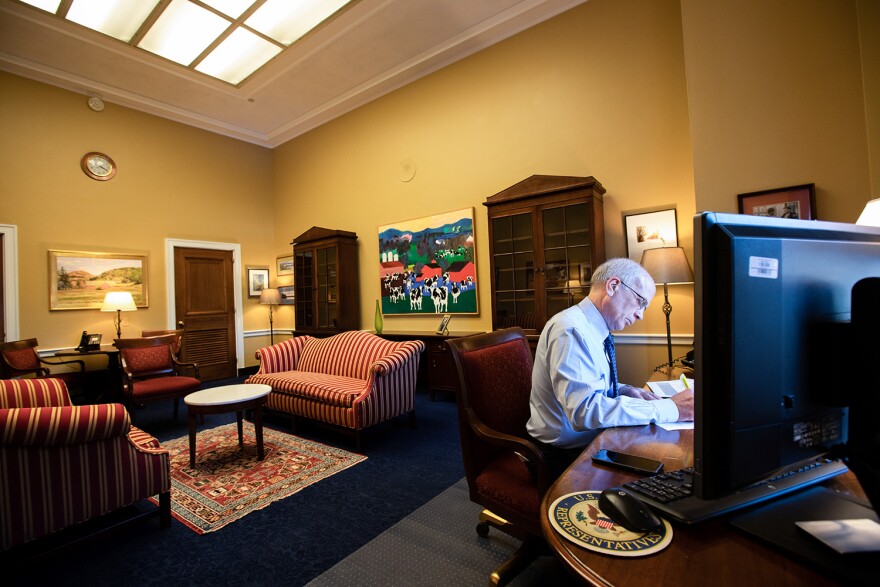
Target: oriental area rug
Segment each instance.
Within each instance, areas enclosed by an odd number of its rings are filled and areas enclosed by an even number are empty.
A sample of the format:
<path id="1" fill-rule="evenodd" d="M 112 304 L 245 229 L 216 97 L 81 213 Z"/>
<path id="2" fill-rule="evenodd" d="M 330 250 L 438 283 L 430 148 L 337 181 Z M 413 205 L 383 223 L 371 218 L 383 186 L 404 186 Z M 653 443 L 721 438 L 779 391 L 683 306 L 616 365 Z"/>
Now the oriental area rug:
<path id="1" fill-rule="evenodd" d="M 160 444 L 170 452 L 172 485 L 171 493 L 173 517 L 200 535 L 212 532 L 278 500 L 290 496 L 308 486 L 365 460 L 366 456 L 355 454 L 264 427 L 264 460 L 257 461 L 253 424 L 244 421 L 244 447 L 239 447 L 236 423 L 232 423 L 211 429 L 199 431 L 197 435 L 196 468 L 190 468 L 188 435 Z"/>

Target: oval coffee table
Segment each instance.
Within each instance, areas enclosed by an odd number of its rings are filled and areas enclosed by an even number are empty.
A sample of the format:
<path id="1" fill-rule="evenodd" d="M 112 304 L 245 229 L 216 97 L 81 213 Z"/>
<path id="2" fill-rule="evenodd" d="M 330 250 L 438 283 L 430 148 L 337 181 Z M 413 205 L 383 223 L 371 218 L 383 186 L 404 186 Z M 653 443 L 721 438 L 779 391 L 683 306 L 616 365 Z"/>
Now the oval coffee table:
<path id="1" fill-rule="evenodd" d="M 262 406 L 266 401 L 272 386 L 261 384 L 238 384 L 205 389 L 185 396 L 184 400 L 188 408 L 190 467 L 195 469 L 196 435 L 196 416 L 200 415 L 236 412 L 239 446 L 243 447 L 243 411 L 248 410 L 253 410 L 253 421 L 256 439 L 258 460 L 264 459 L 262 416 Z"/>

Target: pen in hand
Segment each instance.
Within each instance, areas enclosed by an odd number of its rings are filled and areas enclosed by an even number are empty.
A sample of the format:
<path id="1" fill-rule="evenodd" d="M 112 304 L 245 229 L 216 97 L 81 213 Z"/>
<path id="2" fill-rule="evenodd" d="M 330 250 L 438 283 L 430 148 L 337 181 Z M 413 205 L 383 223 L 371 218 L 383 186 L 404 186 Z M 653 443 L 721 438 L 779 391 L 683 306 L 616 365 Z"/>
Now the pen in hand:
<path id="1" fill-rule="evenodd" d="M 687 377 L 683 373 L 680 378 L 682 383 L 683 383 L 685 389 L 690 389 L 690 386 Z"/>

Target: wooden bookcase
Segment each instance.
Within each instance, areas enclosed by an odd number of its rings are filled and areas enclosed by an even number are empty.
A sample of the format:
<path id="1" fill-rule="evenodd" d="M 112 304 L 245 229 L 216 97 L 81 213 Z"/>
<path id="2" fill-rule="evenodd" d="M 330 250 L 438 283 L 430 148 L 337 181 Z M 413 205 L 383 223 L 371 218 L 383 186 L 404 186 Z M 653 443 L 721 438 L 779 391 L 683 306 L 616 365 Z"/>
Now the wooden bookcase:
<path id="1" fill-rule="evenodd" d="M 532 340 L 538 336 L 549 317 L 581 300 L 587 294 L 593 269 L 605 261 L 603 206 L 604 187 L 592 177 L 534 175 L 486 199 L 484 203 L 488 210 L 493 329 L 520 326 Z"/>
<path id="2" fill-rule="evenodd" d="M 357 243 L 357 235 L 353 232 L 313 227 L 292 241 L 294 260 L 295 312 L 296 330 L 332 333 L 360 328 L 360 312 L 358 286 L 359 281 Z"/>

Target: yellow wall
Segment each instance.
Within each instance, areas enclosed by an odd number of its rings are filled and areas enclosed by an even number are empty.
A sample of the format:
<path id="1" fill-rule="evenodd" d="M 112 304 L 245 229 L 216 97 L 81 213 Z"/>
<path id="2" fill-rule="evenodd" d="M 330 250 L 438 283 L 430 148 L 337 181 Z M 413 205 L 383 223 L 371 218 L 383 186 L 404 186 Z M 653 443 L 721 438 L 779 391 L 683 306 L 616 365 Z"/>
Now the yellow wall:
<path id="1" fill-rule="evenodd" d="M 680 17 L 677 2 L 639 2 L 640 11 L 616 2 L 593 1 L 438 72 L 275 149 L 277 203 L 276 238 L 279 245 L 314 225 L 355 231 L 359 236 L 362 326 L 372 327 L 374 301 L 379 295 L 377 226 L 464 207 L 475 207 L 480 316 L 454 316 L 452 330 L 491 330 L 486 198 L 533 174 L 594 176 L 606 187 L 605 216 L 608 255 L 626 255 L 621 212 L 665 205 L 677 208 L 682 244 L 692 248 L 690 220 L 695 211 Z M 385 329 L 413 330 L 437 328 L 437 318 L 385 317 Z M 676 332 L 693 332 L 691 289 L 685 286 L 683 300 L 672 297 L 679 310 Z M 642 331 L 666 333 L 660 309 L 653 307 Z M 411 182 L 399 180 L 400 163 L 410 158 L 418 168 Z"/>
<path id="2" fill-rule="evenodd" d="M 276 255 L 289 253 L 291 239 L 314 225 L 356 231 L 360 240 L 362 328 L 371 328 L 377 295 L 377 226 L 469 206 L 475 208 L 481 314 L 453 319 L 453 330 L 485 330 L 491 328 L 485 198 L 533 174 L 592 175 L 605 185 L 606 246 L 609 256 L 626 254 L 622 214 L 649 208 L 677 207 L 679 242 L 693 259 L 692 215 L 698 210 L 736 211 L 738 193 L 815 181 L 818 215 L 823 219 L 852 222 L 871 194 L 871 169 L 877 170 L 880 141 L 877 118 L 880 80 L 875 59 L 880 31 L 876 7 L 868 0 L 591 0 L 570 11 L 448 67 L 270 151 L 108 104 L 103 114 L 88 111 L 83 96 L 0 73 L 0 167 L 0 222 L 18 225 L 21 272 L 21 334 L 40 338 L 41 346 L 73 346 L 82 328 L 112 334 L 112 319 L 95 311 L 48 312 L 47 248 L 150 253 L 151 304 L 149 310 L 127 315 L 124 328 L 159 327 L 166 322 L 163 239 L 167 237 L 242 243 L 243 264 L 273 265 Z M 666 357 L 665 344 L 619 345 L 622 380 L 637 382 Z M 120 166 L 119 177 L 105 184 L 88 180 L 79 169 L 79 157 L 88 150 L 107 150 Z M 674 286 L 671 290 L 673 334 L 693 333 L 692 286 Z M 664 343 L 665 321 L 656 299 L 644 321 L 626 332 Z M 386 316 L 386 329 L 413 330 L 434 329 L 438 319 Z M 245 332 L 267 329 L 266 308 L 245 298 Z M 277 312 L 276 329 L 293 328 L 291 307 Z M 401 164 L 411 159 L 418 169 L 411 182 L 399 180 Z M 264 339 L 246 339 L 245 364 L 254 365 L 252 352 Z"/>
<path id="3" fill-rule="evenodd" d="M 698 210 L 737 211 L 737 193 L 815 182 L 818 219 L 854 223 L 871 193 L 857 10 L 855 1 L 739 0 L 720 2 L 681 0 L 682 7 L 697 199 Z"/>
<path id="4" fill-rule="evenodd" d="M 149 256 L 149 308 L 123 314 L 123 335 L 139 334 L 141 330 L 167 327 L 165 238 L 240 243 L 244 264 L 273 264 L 276 252 L 272 244 L 272 158 L 269 150 L 109 104 L 100 114 L 89 110 L 84 96 L 0 72 L 0 195 L 0 222 L 17 226 L 19 257 L 20 337 L 37 337 L 41 348 L 74 347 L 82 330 L 103 334 L 104 342 L 115 338 L 112 315 L 92 310 L 49 311 L 48 249 L 94 252 L 122 252 Z M 116 177 L 103 183 L 88 178 L 80 168 L 80 158 L 89 150 L 108 153 L 119 167 Z M 249 299 L 244 312 L 244 330 L 268 328 L 266 308 Z"/>

